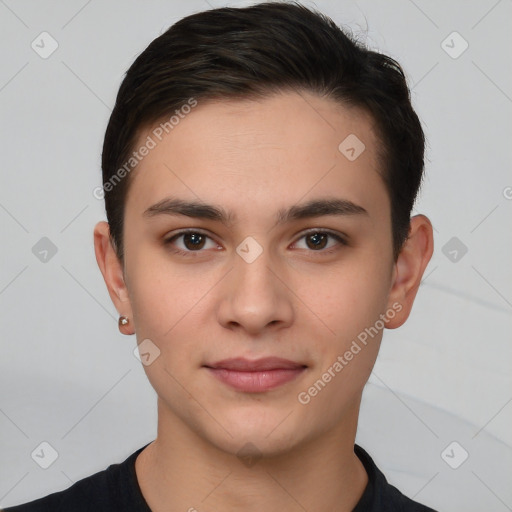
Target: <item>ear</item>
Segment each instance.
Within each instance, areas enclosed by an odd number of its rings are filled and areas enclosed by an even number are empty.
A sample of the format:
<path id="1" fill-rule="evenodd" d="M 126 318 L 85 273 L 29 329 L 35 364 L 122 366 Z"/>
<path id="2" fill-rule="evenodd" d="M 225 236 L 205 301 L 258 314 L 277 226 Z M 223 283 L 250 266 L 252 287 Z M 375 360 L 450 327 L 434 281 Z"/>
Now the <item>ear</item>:
<path id="1" fill-rule="evenodd" d="M 128 325 L 119 327 L 123 334 L 134 334 L 134 324 L 132 311 L 127 288 L 125 282 L 123 268 L 110 239 L 110 234 L 109 223 L 102 221 L 96 224 L 94 231 L 94 243 L 96 259 L 104 279 L 111 299 L 120 315 L 127 316 L 130 321 Z"/>
<path id="2" fill-rule="evenodd" d="M 392 308 L 396 313 L 394 317 L 386 321 L 386 327 L 392 329 L 401 326 L 407 319 L 410 313 L 426 267 L 430 260 L 433 252 L 433 230 L 429 219 L 423 215 L 418 215 L 411 218 L 409 236 L 401 250 L 394 267 L 394 277 L 388 300 L 388 309 Z"/>

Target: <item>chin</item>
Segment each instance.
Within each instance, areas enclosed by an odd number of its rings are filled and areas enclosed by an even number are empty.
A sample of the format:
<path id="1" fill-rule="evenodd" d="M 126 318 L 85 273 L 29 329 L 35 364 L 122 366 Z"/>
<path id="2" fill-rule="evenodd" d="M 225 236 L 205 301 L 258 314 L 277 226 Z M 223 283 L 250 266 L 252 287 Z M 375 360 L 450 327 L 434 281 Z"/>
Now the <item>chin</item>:
<path id="1" fill-rule="evenodd" d="M 271 457 L 285 454 L 302 442 L 306 433 L 303 425 L 297 422 L 297 418 L 293 418 L 294 414 L 292 408 L 274 408 L 270 410 L 257 407 L 244 410 L 239 407 L 229 413 L 218 417 L 220 423 L 225 426 L 229 434 L 222 428 L 216 429 L 207 433 L 211 443 L 224 452 L 241 457 Z"/>
<path id="2" fill-rule="evenodd" d="M 225 436 L 221 439 L 212 439 L 211 442 L 220 450 L 230 455 L 236 456 L 242 460 L 248 457 L 254 459 L 278 457 L 286 454 L 293 450 L 296 446 L 293 435 L 277 436 L 273 437 L 269 437 L 266 432 L 255 432 L 254 429 L 247 429 L 247 432 L 241 432 L 233 437 Z"/>

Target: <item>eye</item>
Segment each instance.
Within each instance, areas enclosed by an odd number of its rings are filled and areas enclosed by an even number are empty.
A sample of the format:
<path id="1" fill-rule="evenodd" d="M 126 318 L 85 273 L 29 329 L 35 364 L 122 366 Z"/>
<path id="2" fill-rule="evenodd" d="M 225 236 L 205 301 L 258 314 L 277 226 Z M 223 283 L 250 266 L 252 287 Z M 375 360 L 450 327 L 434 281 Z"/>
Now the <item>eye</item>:
<path id="1" fill-rule="evenodd" d="M 311 230 L 303 235 L 299 240 L 305 239 L 304 247 L 296 247 L 301 248 L 309 249 L 315 252 L 325 252 L 330 253 L 337 248 L 338 245 L 346 245 L 346 243 L 342 236 L 332 232 L 323 230 Z M 329 245 L 329 239 L 334 242 Z M 295 246 L 300 242 L 295 242 Z"/>
<path id="2" fill-rule="evenodd" d="M 219 247 L 211 237 L 201 231 L 190 229 L 180 231 L 164 241 L 164 244 L 173 247 L 175 253 L 187 256 L 196 256 L 192 253 L 198 253 L 203 252 L 202 249 L 218 249 Z M 312 252 L 331 253 L 338 249 L 338 245 L 348 245 L 343 237 L 331 231 L 315 229 L 304 234 L 293 244 L 295 248 L 306 249 Z M 300 241 L 304 239 L 301 248 Z"/>
<path id="3" fill-rule="evenodd" d="M 164 241 L 165 245 L 170 245 L 175 247 L 175 252 L 181 254 L 189 254 L 193 252 L 201 252 L 201 249 L 207 249 L 216 248 L 219 246 L 206 234 L 196 230 L 184 230 L 172 236 Z M 210 244 L 208 247 L 208 240 Z M 181 240 L 177 242 L 180 238 Z"/>

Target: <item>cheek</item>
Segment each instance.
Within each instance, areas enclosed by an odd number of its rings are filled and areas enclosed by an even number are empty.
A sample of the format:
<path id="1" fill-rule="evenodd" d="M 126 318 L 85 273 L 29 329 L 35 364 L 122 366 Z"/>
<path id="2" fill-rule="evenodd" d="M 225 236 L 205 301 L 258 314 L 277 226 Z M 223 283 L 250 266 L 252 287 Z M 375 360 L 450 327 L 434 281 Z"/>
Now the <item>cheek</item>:
<path id="1" fill-rule="evenodd" d="M 317 275 L 303 284 L 302 293 L 309 298 L 308 306 L 317 313 L 323 322 L 330 330 L 323 328 L 321 324 L 313 318 L 310 323 L 310 332 L 314 340 L 315 367 L 303 388 L 301 397 L 311 401 L 305 406 L 309 412 L 308 418 L 314 418 L 317 414 L 322 416 L 325 428 L 333 426 L 348 409 L 353 407 L 369 377 L 377 357 L 383 330 L 375 327 L 386 307 L 388 276 L 379 265 L 353 264 L 328 273 L 321 277 Z"/>
<path id="2" fill-rule="evenodd" d="M 215 282 L 214 276 L 207 271 L 194 270 L 194 264 L 181 266 L 174 264 L 158 249 L 143 252 L 133 253 L 128 269 L 130 277 L 130 299 L 137 330 L 146 337 L 154 336 L 163 340 L 173 336 L 175 329 L 183 323 L 190 323 L 190 314 L 196 310 L 203 296 L 211 289 Z"/>
<path id="3" fill-rule="evenodd" d="M 152 260 L 148 257 L 143 265 L 136 265 L 136 271 L 132 274 L 131 295 L 132 312 L 135 320 L 137 341 L 139 344 L 148 338 L 157 348 L 158 357 L 150 364 L 143 367 L 152 386 L 170 400 L 177 403 L 181 400 L 183 390 L 179 384 L 183 379 L 183 372 L 193 371 L 199 363 L 202 353 L 200 349 L 205 340 L 204 324 L 201 320 L 206 302 L 200 300 L 211 287 L 202 273 L 191 273 L 184 275 L 169 264 L 163 263 L 156 258 Z"/>
<path id="4" fill-rule="evenodd" d="M 295 274 L 293 288 L 307 307 L 303 309 L 314 324 L 316 330 L 322 329 L 321 340 L 336 340 L 321 347 L 320 351 L 332 353 L 333 348 L 340 350 L 366 328 L 374 325 L 380 314 L 384 312 L 386 306 L 389 289 L 389 272 L 383 265 L 375 261 L 371 261 L 359 254 L 357 257 L 347 258 L 334 267 L 329 268 L 311 267 L 305 275 Z"/>

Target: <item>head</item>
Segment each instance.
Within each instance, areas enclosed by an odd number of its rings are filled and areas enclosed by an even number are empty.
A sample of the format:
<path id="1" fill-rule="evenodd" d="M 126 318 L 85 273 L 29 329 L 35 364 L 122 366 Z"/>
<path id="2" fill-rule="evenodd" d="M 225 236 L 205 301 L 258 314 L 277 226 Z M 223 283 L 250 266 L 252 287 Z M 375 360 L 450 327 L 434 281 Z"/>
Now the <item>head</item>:
<path id="1" fill-rule="evenodd" d="M 152 42 L 131 66 L 122 82 L 105 136 L 102 163 L 107 223 L 98 223 L 95 232 L 96 256 L 117 311 L 131 318 L 126 333 L 136 333 L 139 345 L 146 339 L 158 357 L 144 368 L 159 397 L 159 410 L 173 425 L 179 424 L 226 451 L 235 452 L 249 440 L 263 452 L 277 453 L 330 431 L 355 428 L 360 397 L 377 355 L 383 328 L 396 328 L 407 319 L 424 270 L 432 253 L 432 229 L 426 217 L 410 215 L 421 181 L 424 163 L 424 134 L 413 108 L 403 72 L 395 60 L 364 48 L 326 17 L 295 3 L 262 3 L 251 7 L 215 9 L 185 17 Z M 210 371 L 213 363 L 230 358 L 256 359 L 273 355 L 298 363 L 303 369 L 291 381 L 264 392 L 243 392 L 218 380 Z M 277 428 L 284 412 L 291 411 L 288 420 Z"/>

